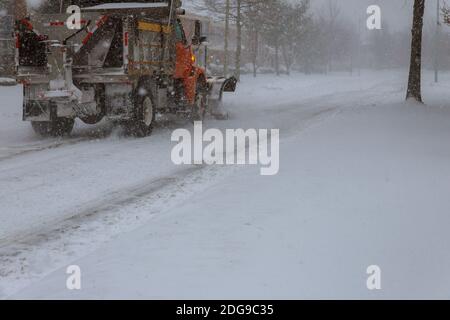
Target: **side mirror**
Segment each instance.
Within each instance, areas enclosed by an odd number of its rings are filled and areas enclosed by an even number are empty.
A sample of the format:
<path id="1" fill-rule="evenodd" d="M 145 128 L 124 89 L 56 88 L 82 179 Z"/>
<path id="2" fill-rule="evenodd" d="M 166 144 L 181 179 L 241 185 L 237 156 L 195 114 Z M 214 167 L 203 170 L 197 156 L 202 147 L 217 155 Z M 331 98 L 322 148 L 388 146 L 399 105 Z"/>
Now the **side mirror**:
<path id="1" fill-rule="evenodd" d="M 194 34 L 192 40 L 192 44 L 195 45 L 199 45 L 206 41 L 202 41 L 204 37 L 202 37 L 202 25 L 200 21 L 198 20 L 195 21 Z"/>

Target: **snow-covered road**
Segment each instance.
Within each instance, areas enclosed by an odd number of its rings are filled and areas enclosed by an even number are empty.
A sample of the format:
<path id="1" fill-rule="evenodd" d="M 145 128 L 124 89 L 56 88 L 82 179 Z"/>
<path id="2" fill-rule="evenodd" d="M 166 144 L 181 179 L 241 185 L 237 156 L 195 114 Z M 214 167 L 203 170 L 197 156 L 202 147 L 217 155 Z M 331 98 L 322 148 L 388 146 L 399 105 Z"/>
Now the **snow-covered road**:
<path id="1" fill-rule="evenodd" d="M 224 122 L 209 120 L 204 126 L 219 128 L 279 128 L 281 133 L 280 174 L 273 177 L 260 177 L 258 167 L 238 167 L 174 166 L 170 159 L 170 133 L 177 127 L 191 128 L 190 124 L 180 121 L 164 121 L 151 138 L 137 139 L 122 136 L 119 130 L 104 123 L 92 129 L 78 123 L 72 138 L 42 140 L 35 137 L 28 125 L 20 121 L 20 88 L 0 88 L 0 297 L 75 298 L 199 298 L 448 297 L 450 292 L 450 257 L 447 251 L 450 203 L 446 194 L 450 187 L 450 147 L 447 142 L 450 132 L 450 109 L 440 108 L 450 97 L 449 87 L 425 85 L 428 107 L 403 104 L 405 73 L 364 73 L 361 77 L 345 75 L 313 76 L 298 75 L 276 79 L 265 76 L 257 79 L 245 78 L 238 93 L 227 98 L 226 104 L 232 115 L 231 120 Z M 370 292 L 365 287 L 366 267 L 376 263 L 383 269 L 383 291 Z M 70 264 L 78 264 L 83 272 L 83 288 L 80 292 L 67 291 L 65 268 Z"/>

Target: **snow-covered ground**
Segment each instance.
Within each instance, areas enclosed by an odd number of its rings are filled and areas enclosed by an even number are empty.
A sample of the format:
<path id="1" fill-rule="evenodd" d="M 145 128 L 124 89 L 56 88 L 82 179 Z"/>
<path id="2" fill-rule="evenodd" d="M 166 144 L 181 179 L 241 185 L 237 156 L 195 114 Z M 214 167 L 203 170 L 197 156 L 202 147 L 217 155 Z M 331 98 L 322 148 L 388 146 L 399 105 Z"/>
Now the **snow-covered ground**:
<path id="1" fill-rule="evenodd" d="M 28 125 L 20 120 L 21 88 L 0 88 L 0 298 L 365 298 L 450 298 L 450 255 L 447 248 L 450 238 L 450 201 L 447 194 L 450 187 L 450 74 L 435 86 L 427 73 L 424 82 L 425 106 L 403 102 L 406 74 L 402 72 L 365 72 L 360 77 L 344 74 L 304 76 L 244 78 L 237 94 L 226 98 L 226 106 L 232 114 L 227 122 L 208 120 L 204 126 L 221 128 L 279 128 L 281 133 L 280 174 L 270 177 L 260 176 L 258 166 L 222 167 L 174 166 L 170 159 L 170 134 L 176 127 L 193 127 L 184 121 L 165 121 L 146 139 L 125 138 L 119 130 L 102 123 L 92 129 L 78 123 L 72 138 L 43 140 L 35 137 Z M 82 271 L 82 291 L 66 290 L 66 266 L 78 264 Z M 382 291 L 369 291 L 366 287 L 366 267 L 377 264 L 382 269 Z"/>

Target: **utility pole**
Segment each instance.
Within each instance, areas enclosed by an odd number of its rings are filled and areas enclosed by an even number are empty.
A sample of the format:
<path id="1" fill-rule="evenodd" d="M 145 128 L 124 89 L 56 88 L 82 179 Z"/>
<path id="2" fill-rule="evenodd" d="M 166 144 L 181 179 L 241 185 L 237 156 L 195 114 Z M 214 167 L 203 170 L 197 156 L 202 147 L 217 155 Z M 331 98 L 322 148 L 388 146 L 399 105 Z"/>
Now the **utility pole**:
<path id="1" fill-rule="evenodd" d="M 224 50 L 224 76 L 227 77 L 228 75 L 228 62 L 229 42 L 229 38 L 230 30 L 229 26 L 230 22 L 230 0 L 226 0 L 226 4 L 225 25 L 225 29 Z"/>
<path id="2" fill-rule="evenodd" d="M 362 40 L 363 42 L 362 35 L 362 21 L 363 21 L 359 15 L 358 22 L 358 48 L 357 53 L 358 59 L 357 57 L 358 69 L 358 76 L 361 76 L 361 64 L 362 60 L 361 56 L 362 48 Z"/>
<path id="3" fill-rule="evenodd" d="M 236 45 L 235 66 L 235 76 L 238 81 L 240 81 L 241 69 L 240 70 L 241 64 L 242 40 L 242 1 L 244 0 L 236 0 L 236 28 L 237 26 L 236 33 L 237 33 L 236 40 Z"/>
<path id="4" fill-rule="evenodd" d="M 437 14 L 436 19 L 437 19 L 436 23 L 435 38 L 435 42 L 434 47 L 435 45 L 434 56 L 434 61 L 435 79 L 435 83 L 438 83 L 439 79 L 439 46 L 440 26 L 440 0 L 437 0 Z"/>

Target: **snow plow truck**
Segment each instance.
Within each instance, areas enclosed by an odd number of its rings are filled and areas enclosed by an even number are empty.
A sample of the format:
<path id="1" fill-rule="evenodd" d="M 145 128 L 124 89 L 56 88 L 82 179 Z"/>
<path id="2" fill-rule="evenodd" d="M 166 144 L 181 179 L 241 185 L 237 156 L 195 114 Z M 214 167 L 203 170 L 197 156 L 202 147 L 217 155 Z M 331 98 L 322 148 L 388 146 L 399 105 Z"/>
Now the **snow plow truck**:
<path id="1" fill-rule="evenodd" d="M 220 119 L 227 118 L 221 107 L 223 93 L 236 91 L 236 78 L 210 77 L 200 62 L 205 62 L 207 50 L 199 50 L 207 45 L 207 39 L 202 32 L 202 23 L 198 20 L 192 21 L 194 30 L 192 39 L 187 39 L 181 20 L 185 13 L 180 0 L 152 1 L 80 1 L 61 1 L 61 9 L 56 13 L 38 11 L 19 18 L 15 17 L 13 45 L 2 30 L 3 50 L 13 50 L 13 70 L 3 61 L 2 78 L 5 85 L 10 83 L 3 79 L 11 79 L 23 85 L 23 121 L 30 121 L 34 130 L 41 136 L 60 136 L 69 134 L 73 130 L 75 118 L 80 118 L 85 124 L 96 124 L 104 118 L 124 126 L 127 132 L 138 137 L 144 137 L 151 134 L 156 114 L 182 114 L 194 120 L 202 120 L 207 112 Z M 80 19 L 70 20 L 77 8 L 81 8 Z M 4 16 L 0 18 L 11 23 L 11 16 Z M 203 56 L 199 58 L 199 52 L 204 52 Z"/>

